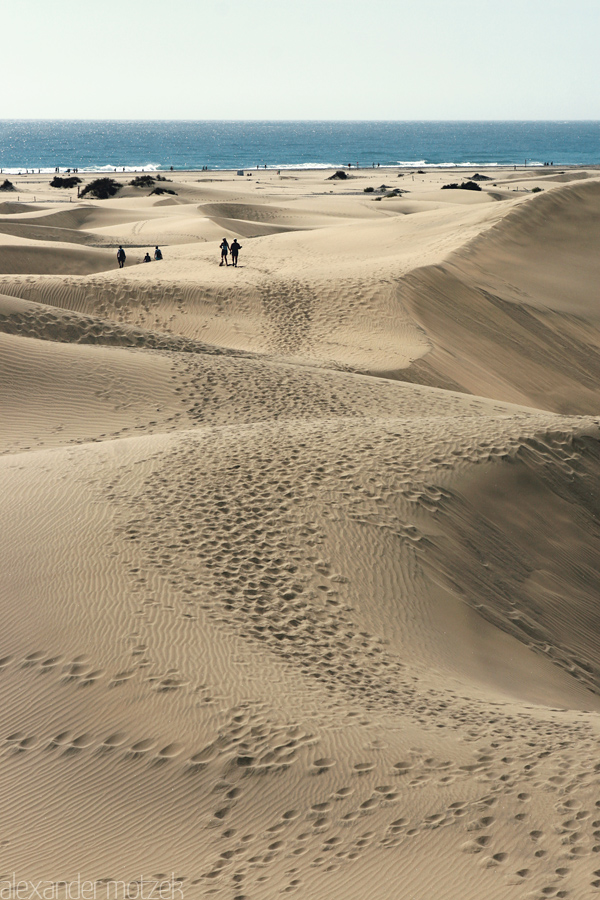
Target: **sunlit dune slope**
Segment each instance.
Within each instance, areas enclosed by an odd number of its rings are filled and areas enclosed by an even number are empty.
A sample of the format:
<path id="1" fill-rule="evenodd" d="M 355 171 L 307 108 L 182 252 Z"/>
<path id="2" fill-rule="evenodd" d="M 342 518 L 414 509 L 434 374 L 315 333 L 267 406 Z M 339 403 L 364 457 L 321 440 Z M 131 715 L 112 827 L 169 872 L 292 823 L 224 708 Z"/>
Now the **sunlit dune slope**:
<path id="1" fill-rule="evenodd" d="M 559 184 L 534 197 L 412 200 L 373 201 L 359 195 L 380 173 L 357 177 L 332 196 L 321 172 L 254 185 L 233 175 L 203 184 L 195 173 L 172 184 L 182 195 L 166 207 L 128 187 L 123 198 L 73 209 L 18 212 L 4 203 L 0 255 L 0 561 L 0 764 L 2 872 L 37 883 L 93 881 L 97 900 L 140 900 L 139 886 L 163 882 L 185 900 L 278 900 L 288 894 L 307 900 L 531 900 L 592 898 L 600 886 L 600 691 L 598 590 L 600 586 L 600 432 L 596 311 L 598 182 Z M 239 269 L 218 267 L 218 237 L 204 241 L 202 228 L 256 228 L 257 237 L 243 237 Z M 117 270 L 113 249 L 84 246 L 77 239 L 112 241 L 127 235 L 128 266 Z M 164 248 L 164 261 L 137 266 L 138 239 L 151 236 Z M 414 196 L 440 193 L 438 174 L 410 184 Z M 77 233 L 70 244 L 40 241 L 46 228 Z M 84 268 L 104 259 L 104 271 Z"/>

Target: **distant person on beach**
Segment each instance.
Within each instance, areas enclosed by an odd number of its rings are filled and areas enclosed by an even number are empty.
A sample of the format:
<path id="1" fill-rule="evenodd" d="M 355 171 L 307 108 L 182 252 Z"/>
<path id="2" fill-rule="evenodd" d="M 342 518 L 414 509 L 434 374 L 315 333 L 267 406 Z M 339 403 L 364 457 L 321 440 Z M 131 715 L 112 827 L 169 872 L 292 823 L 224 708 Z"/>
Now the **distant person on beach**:
<path id="1" fill-rule="evenodd" d="M 146 263 L 149 262 L 153 261 L 152 260 L 148 251 L 146 254 L 143 261 Z"/>
<path id="2" fill-rule="evenodd" d="M 117 252 L 117 257 L 118 263 L 120 268 L 123 268 L 125 263 L 126 257 L 125 251 L 123 250 L 122 246 L 119 246 L 119 248 Z"/>
<path id="3" fill-rule="evenodd" d="M 223 264 L 228 265 L 228 258 L 227 260 L 229 250 L 229 246 L 226 238 L 224 238 L 220 246 L 221 252 L 221 259 L 220 266 L 223 266 Z"/>
<path id="4" fill-rule="evenodd" d="M 231 254 L 232 260 L 232 265 L 237 268 L 238 262 L 238 254 L 241 246 L 235 237 L 230 247 Z"/>
<path id="5" fill-rule="evenodd" d="M 154 259 L 157 260 L 162 260 L 163 258 L 162 253 L 158 246 L 155 247 L 154 255 Z"/>

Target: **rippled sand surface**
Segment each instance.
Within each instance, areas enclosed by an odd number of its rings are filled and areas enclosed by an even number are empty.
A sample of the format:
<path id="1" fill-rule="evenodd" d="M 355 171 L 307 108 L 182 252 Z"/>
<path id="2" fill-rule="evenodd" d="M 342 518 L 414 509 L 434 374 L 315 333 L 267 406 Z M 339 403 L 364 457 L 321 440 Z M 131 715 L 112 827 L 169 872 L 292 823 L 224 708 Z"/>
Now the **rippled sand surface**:
<path id="1" fill-rule="evenodd" d="M 164 899 L 272 900 L 288 893 L 304 900 L 507 900 L 594 897 L 600 886 L 600 481 L 599 172 L 499 171 L 477 191 L 440 190 L 463 174 L 369 171 L 338 181 L 323 173 L 174 173 L 168 196 L 125 185 L 113 200 L 70 202 L 41 176 L 26 176 L 0 204 L 0 505 L 1 891 L 12 881 L 93 883 L 96 900 L 123 900 L 162 882 Z M 238 268 L 218 266 L 222 237 L 242 243 Z M 158 243 L 163 261 L 140 262 Z M 128 253 L 124 270 L 115 265 L 119 243 Z"/>

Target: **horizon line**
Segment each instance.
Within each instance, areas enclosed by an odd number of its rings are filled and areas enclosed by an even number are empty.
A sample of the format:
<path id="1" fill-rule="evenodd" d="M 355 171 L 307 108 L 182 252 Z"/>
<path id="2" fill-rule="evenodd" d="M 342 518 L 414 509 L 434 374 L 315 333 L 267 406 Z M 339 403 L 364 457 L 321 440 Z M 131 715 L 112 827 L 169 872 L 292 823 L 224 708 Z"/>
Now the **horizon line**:
<path id="1" fill-rule="evenodd" d="M 339 119 L 311 118 L 272 119 L 264 118 L 241 119 L 229 118 L 218 119 L 212 118 L 131 118 L 127 117 L 107 118 L 32 117 L 22 118 L 0 118 L 0 123 L 15 122 L 195 122 L 228 123 L 336 123 L 444 123 L 448 124 L 455 123 L 560 123 L 568 124 L 575 123 L 600 123 L 600 118 L 594 119 L 583 118 L 571 119 L 562 118 L 550 119 L 544 118 L 534 119 L 510 118 L 474 119 L 464 118 L 439 119 L 435 118 L 423 119 L 379 119 L 343 118 Z"/>

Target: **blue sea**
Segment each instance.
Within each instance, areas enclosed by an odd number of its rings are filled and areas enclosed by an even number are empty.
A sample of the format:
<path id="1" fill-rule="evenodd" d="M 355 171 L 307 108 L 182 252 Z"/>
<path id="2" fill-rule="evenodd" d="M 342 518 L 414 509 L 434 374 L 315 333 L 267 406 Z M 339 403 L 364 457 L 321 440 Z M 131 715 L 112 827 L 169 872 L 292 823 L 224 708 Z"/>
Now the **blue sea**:
<path id="1" fill-rule="evenodd" d="M 236 169 L 262 167 L 281 169 L 312 169 L 347 166 L 422 166 L 426 167 L 528 165 L 552 162 L 557 165 L 600 165 L 600 121 L 477 121 L 411 122 L 319 121 L 135 121 L 1 120 L 0 125 L 0 168 L 7 174 L 36 170 L 47 173 L 72 168 L 90 172 L 179 170 L 192 169 Z"/>

